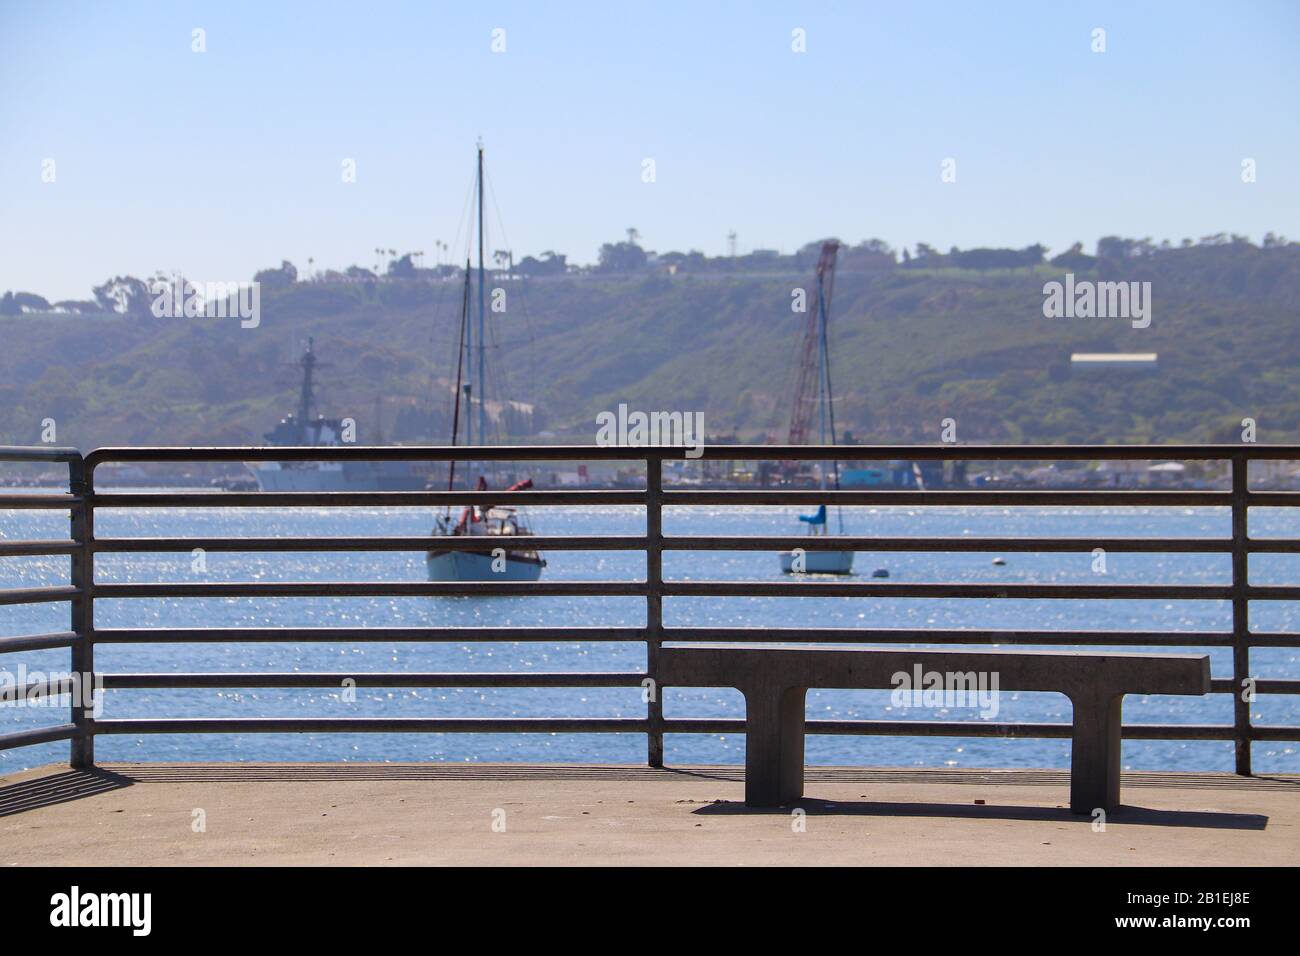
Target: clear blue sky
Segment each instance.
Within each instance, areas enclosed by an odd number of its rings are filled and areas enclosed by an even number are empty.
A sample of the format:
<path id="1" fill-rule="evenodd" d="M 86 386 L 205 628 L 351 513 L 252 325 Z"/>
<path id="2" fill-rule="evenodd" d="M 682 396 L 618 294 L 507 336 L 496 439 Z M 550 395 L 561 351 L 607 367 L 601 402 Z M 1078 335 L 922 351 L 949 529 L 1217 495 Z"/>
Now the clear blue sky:
<path id="1" fill-rule="evenodd" d="M 119 3 L 0 0 L 0 286 L 80 299 L 109 274 L 180 270 L 203 280 L 241 279 L 286 257 L 304 267 L 372 265 L 376 246 L 434 254 L 434 240 L 453 241 L 471 180 L 474 142 L 481 133 L 508 243 L 518 256 L 553 248 L 582 263 L 634 225 L 648 249 L 723 253 L 732 228 L 741 248 L 792 248 L 828 234 L 853 242 L 877 236 L 897 246 L 1047 245 L 1054 250 L 1109 234 L 1179 239 L 1223 231 L 1300 238 L 1300 3 L 1283 2 L 743 4 L 739 3 Z M 957 183 L 940 182 L 940 162 L 957 159 Z M 1258 161 L 1256 184 L 1239 179 L 1244 156 Z M 807 53 L 791 52 L 791 30 L 807 30 Z M 340 182 L 344 158 L 357 160 L 357 183 Z M 1092 28 L 1106 29 L 1106 53 L 1090 51 Z M 191 53 L 191 30 L 205 29 L 207 53 Z M 491 30 L 505 29 L 506 52 L 491 52 Z M 655 159 L 657 182 L 641 182 L 641 162 Z M 56 183 L 40 182 L 44 159 L 55 159 Z"/>

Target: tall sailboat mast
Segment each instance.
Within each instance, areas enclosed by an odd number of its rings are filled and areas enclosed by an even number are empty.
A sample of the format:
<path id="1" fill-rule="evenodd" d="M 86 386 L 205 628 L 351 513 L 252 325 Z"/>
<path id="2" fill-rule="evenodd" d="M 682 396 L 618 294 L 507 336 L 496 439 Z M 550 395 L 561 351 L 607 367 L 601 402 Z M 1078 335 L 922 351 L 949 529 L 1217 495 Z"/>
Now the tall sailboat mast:
<path id="1" fill-rule="evenodd" d="M 471 265 L 467 256 L 465 271 L 465 280 L 462 297 L 461 321 L 459 331 L 457 371 L 453 396 L 453 416 L 451 444 L 454 448 L 457 442 L 460 419 L 463 372 L 465 365 L 465 350 L 463 346 L 468 330 L 469 302 Z M 449 462 L 448 483 L 447 491 L 454 490 L 455 467 L 457 462 L 453 459 Z"/>
<path id="2" fill-rule="evenodd" d="M 817 372 L 819 399 L 818 405 L 819 425 L 819 444 L 826 445 L 827 406 L 829 399 L 827 384 L 827 370 L 828 358 L 827 354 L 826 317 L 824 293 L 824 276 L 818 275 L 817 299 L 818 321 L 817 325 L 818 345 L 818 368 Z M 821 488 L 826 489 L 824 462 L 821 468 Z M 835 440 L 832 435 L 832 445 Z"/>
<path id="3" fill-rule="evenodd" d="M 826 444 L 828 426 L 831 446 L 836 444 L 836 436 L 829 348 L 829 319 L 830 301 L 833 288 L 835 263 L 839 244 L 829 244 L 824 249 L 818 272 L 819 348 L 819 386 L 823 397 L 820 406 L 821 443 Z M 831 461 L 835 490 L 840 490 L 838 461 Z M 836 508 L 840 533 L 844 531 L 843 513 L 842 508 Z M 822 464 L 821 487 L 826 488 L 825 463 Z"/>
<path id="4" fill-rule="evenodd" d="M 478 431 L 480 443 L 486 444 L 485 339 L 485 278 L 484 255 L 485 250 L 484 223 L 484 150 L 481 138 L 478 143 L 477 160 L 478 246 L 478 305 L 477 326 L 478 352 L 479 426 Z"/>

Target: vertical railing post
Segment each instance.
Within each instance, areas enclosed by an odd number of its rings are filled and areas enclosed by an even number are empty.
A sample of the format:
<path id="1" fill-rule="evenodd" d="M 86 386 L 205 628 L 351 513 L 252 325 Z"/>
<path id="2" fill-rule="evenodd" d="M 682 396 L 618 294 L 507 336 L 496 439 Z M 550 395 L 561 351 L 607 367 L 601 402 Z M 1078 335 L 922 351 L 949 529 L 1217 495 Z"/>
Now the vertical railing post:
<path id="1" fill-rule="evenodd" d="M 646 487 L 646 570 L 647 602 L 646 625 L 647 658 L 646 673 L 650 681 L 647 717 L 650 725 L 647 735 L 648 763 L 651 767 L 661 767 L 663 763 L 663 689 L 658 680 L 658 663 L 662 631 L 662 458 L 649 456 L 646 461 L 647 468 Z"/>
<path id="2" fill-rule="evenodd" d="M 1235 768 L 1238 775 L 1251 775 L 1251 744 L 1250 705 L 1245 693 L 1250 673 L 1249 657 L 1250 641 L 1248 588 L 1249 584 L 1249 529 L 1248 522 L 1249 458 L 1242 452 L 1231 457 L 1232 561 L 1232 605 Z"/>
<path id="3" fill-rule="evenodd" d="M 70 583 L 79 590 L 71 603 L 71 630 L 78 636 L 71 649 L 71 667 L 74 674 L 71 722 L 77 725 L 78 733 L 71 741 L 70 764 L 73 769 L 88 769 L 94 766 L 94 741 L 90 726 L 93 715 L 94 674 L 93 573 L 93 514 L 91 473 L 82 458 L 69 462 L 70 492 L 79 499 L 71 506 L 71 539 L 80 546 L 72 553 Z"/>

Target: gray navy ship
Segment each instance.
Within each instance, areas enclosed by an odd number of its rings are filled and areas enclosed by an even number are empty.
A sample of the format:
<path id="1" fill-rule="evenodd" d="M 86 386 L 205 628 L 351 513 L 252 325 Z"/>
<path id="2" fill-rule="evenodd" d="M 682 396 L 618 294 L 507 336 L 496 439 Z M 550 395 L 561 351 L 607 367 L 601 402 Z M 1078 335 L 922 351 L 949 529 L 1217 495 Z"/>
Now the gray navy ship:
<path id="1" fill-rule="evenodd" d="M 261 490 L 271 492 L 294 491 L 392 491 L 425 490 L 430 478 L 430 465 L 426 462 L 263 461 L 246 463 Z M 316 363 L 313 340 L 309 339 L 299 365 L 303 372 L 297 412 L 284 417 L 272 431 L 264 435 L 266 444 L 278 446 L 310 446 L 331 447 L 343 445 L 344 420 L 327 418 L 315 413 L 314 374 Z"/>

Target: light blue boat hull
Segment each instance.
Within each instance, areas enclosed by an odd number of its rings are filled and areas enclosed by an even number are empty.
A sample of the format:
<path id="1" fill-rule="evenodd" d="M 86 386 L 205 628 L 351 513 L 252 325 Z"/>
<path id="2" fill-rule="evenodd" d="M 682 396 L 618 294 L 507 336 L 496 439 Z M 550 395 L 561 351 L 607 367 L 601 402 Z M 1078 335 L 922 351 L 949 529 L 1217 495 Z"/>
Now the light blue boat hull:
<path id="1" fill-rule="evenodd" d="M 823 574 L 851 574 L 855 553 L 851 551 L 834 551 L 808 550 L 803 554 L 804 566 L 802 571 L 794 571 L 794 553 L 788 551 L 779 553 L 782 573 Z"/>
<path id="2" fill-rule="evenodd" d="M 503 570 L 493 571 L 493 558 L 490 554 L 450 551 L 427 556 L 428 579 L 433 582 L 529 582 L 539 580 L 545 562 L 531 560 L 519 560 L 507 553 Z"/>

